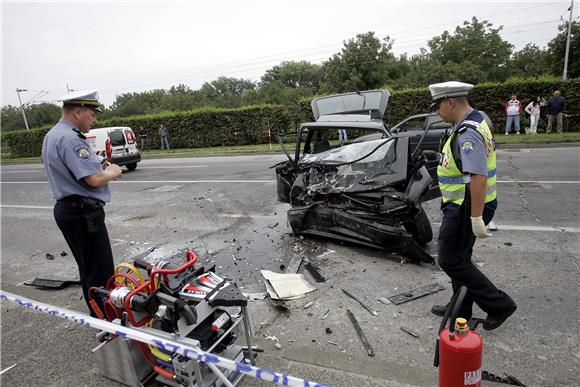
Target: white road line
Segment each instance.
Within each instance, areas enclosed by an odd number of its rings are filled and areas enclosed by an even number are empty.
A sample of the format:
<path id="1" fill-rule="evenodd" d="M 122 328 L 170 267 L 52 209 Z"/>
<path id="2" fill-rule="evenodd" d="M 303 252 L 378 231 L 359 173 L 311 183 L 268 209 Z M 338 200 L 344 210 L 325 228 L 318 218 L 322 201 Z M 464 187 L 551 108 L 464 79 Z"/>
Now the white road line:
<path id="1" fill-rule="evenodd" d="M 497 231 L 504 231 L 502 230 L 511 231 L 530 231 L 535 232 L 533 231 L 542 232 L 559 232 L 580 233 L 580 228 L 572 227 L 566 227 L 544 226 L 536 226 L 514 225 L 501 225 L 496 223 L 497 227 Z M 439 226 L 442 224 L 439 222 L 433 222 L 432 225 Z"/>
<path id="2" fill-rule="evenodd" d="M 1 204 L 3 205 L 0 205 L 1 208 L 10 208 L 29 209 L 52 209 L 55 207 L 49 206 L 34 206 L 16 205 L 7 205 Z"/>
<path id="3" fill-rule="evenodd" d="M 509 184 L 511 183 L 536 184 L 580 184 L 580 181 L 550 181 L 544 180 L 544 181 L 522 180 L 499 180 L 495 182 L 498 183 L 505 183 Z"/>
<path id="4" fill-rule="evenodd" d="M 217 217 L 226 218 L 246 218 L 267 219 L 277 219 L 278 217 L 279 216 L 272 215 L 268 215 L 248 214 L 217 214 Z"/>
<path id="5" fill-rule="evenodd" d="M 140 180 L 128 181 L 114 181 L 110 183 L 117 184 L 147 184 L 160 183 L 164 184 L 169 183 L 179 184 L 196 183 L 230 183 L 234 184 L 241 183 L 253 184 L 254 183 L 276 183 L 276 180 Z M 9 181 L 11 182 L 2 181 L 0 184 L 47 184 L 49 181 L 23 181 L 17 182 Z"/>
<path id="6" fill-rule="evenodd" d="M 192 166 L 141 166 L 138 168 L 139 170 L 146 169 L 177 169 L 196 168 L 205 168 L 208 166 L 206 165 L 196 165 Z"/>
<path id="7" fill-rule="evenodd" d="M 122 181 L 113 181 L 112 184 L 138 184 L 167 183 L 185 184 L 190 183 L 250 183 L 248 184 L 257 183 L 276 183 L 276 180 L 139 180 L 129 181 L 126 180 Z M 560 180 L 554 181 L 544 180 L 540 181 L 530 180 L 499 180 L 495 183 L 508 184 L 580 184 L 580 180 L 572 181 L 564 181 Z M 47 184 L 49 181 L 21 181 L 17 182 L 11 181 L 1 181 L 0 184 Z"/>
<path id="8" fill-rule="evenodd" d="M 40 173 L 44 171 L 43 169 L 40 169 L 36 170 L 2 170 L 1 172 L 2 174 L 9 173 Z"/>

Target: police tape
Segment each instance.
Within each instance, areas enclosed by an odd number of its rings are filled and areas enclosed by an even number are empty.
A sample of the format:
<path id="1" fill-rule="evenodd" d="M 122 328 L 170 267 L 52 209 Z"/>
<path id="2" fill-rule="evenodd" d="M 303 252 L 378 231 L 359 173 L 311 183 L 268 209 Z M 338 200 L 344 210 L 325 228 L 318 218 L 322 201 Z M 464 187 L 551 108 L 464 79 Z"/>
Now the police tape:
<path id="1" fill-rule="evenodd" d="M 43 303 L 10 293 L 0 289 L 0 300 L 7 300 L 23 307 L 74 322 L 80 325 L 102 330 L 116 335 L 155 346 L 163 350 L 179 354 L 187 357 L 192 360 L 205 363 L 212 367 L 216 366 L 261 380 L 287 386 L 314 387 L 326 387 L 328 386 L 303 379 L 238 362 L 209 353 L 203 351 L 198 348 L 185 345 L 156 335 L 148 332 L 144 332 L 134 328 L 122 326 L 105 320 L 101 320 L 81 313 Z"/>

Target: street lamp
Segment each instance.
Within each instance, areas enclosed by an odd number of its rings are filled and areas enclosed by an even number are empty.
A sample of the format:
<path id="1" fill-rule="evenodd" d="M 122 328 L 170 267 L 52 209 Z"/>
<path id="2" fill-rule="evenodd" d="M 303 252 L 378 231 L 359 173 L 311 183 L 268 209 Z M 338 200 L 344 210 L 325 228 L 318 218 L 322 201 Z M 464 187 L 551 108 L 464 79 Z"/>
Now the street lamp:
<path id="1" fill-rule="evenodd" d="M 24 107 L 23 107 L 20 95 L 20 92 L 24 92 L 28 91 L 25 89 L 21 89 L 17 88 L 16 90 L 18 97 L 20 105 L 20 109 L 24 120 L 25 125 L 27 130 L 29 130 L 29 127 L 24 109 Z"/>

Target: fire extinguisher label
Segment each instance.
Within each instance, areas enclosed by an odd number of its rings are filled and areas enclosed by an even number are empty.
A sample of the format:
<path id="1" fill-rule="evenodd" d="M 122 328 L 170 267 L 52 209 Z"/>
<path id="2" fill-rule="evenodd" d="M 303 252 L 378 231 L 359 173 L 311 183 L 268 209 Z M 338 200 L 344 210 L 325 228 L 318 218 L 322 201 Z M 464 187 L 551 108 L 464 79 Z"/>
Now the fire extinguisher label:
<path id="1" fill-rule="evenodd" d="M 482 378 L 482 370 L 480 367 L 480 369 L 473 371 L 469 371 L 464 373 L 464 385 L 472 385 L 476 384 L 480 382 Z"/>

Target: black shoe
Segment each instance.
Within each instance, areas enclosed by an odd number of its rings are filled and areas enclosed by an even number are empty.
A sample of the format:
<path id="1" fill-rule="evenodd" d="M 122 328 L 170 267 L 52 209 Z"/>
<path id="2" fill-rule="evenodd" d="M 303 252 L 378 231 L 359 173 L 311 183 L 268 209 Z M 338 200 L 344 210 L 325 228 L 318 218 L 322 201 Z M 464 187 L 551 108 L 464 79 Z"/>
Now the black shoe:
<path id="1" fill-rule="evenodd" d="M 486 330 L 493 330 L 499 327 L 516 311 L 517 307 L 515 304 L 512 308 L 503 314 L 495 316 L 489 315 L 488 315 L 486 319 L 483 323 L 483 328 Z"/>

